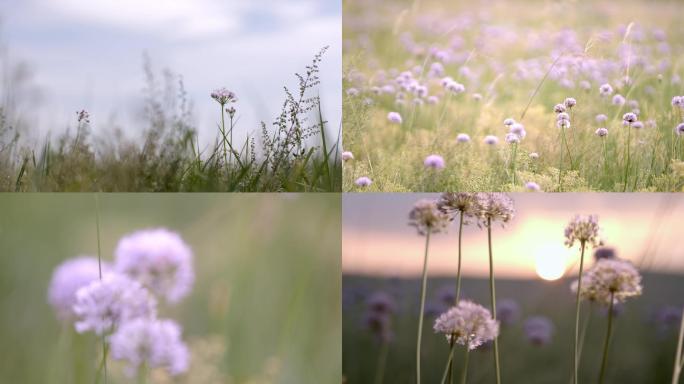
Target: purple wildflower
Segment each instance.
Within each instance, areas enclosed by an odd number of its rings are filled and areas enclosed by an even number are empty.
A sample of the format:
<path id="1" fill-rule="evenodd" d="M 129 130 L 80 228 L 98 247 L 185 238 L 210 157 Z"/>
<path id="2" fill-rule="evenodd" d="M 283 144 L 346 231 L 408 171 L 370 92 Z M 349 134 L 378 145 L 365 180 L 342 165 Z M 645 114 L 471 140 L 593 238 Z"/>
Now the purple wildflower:
<path id="1" fill-rule="evenodd" d="M 210 96 L 215 100 L 222 106 L 224 106 L 229 103 L 233 103 L 237 101 L 236 94 L 230 91 L 225 88 L 220 88 L 212 92 Z"/>
<path id="2" fill-rule="evenodd" d="M 360 187 L 366 187 L 370 186 L 372 182 L 370 178 L 363 176 L 355 180 L 355 185 L 359 186 Z"/>
<path id="3" fill-rule="evenodd" d="M 603 127 L 599 128 L 595 131 L 595 133 L 596 135 L 600 137 L 604 137 L 608 135 L 608 129 Z"/>
<path id="4" fill-rule="evenodd" d="M 426 168 L 439 169 L 443 169 L 445 166 L 445 162 L 443 158 L 441 156 L 433 154 L 426 157 L 424 161 L 424 165 Z"/>
<path id="5" fill-rule="evenodd" d="M 48 290 L 48 301 L 56 313 L 57 317 L 60 321 L 71 321 L 76 317 L 72 307 L 76 301 L 76 291 L 94 281 L 99 279 L 99 269 L 98 260 L 93 257 L 79 257 L 64 261 L 54 270 Z M 102 273 L 108 273 L 110 268 L 108 264 L 102 263 Z"/>
<path id="6" fill-rule="evenodd" d="M 387 116 L 388 121 L 392 122 L 390 123 L 400 124 L 402 123 L 402 119 L 401 115 L 397 112 L 389 112 Z"/>
<path id="7" fill-rule="evenodd" d="M 458 133 L 456 140 L 460 143 L 465 143 L 470 142 L 470 137 L 468 134 L 464 133 L 460 133 L 459 135 Z"/>
<path id="8" fill-rule="evenodd" d="M 554 325 L 549 318 L 541 316 L 535 316 L 527 319 L 524 324 L 524 330 L 526 337 L 531 344 L 537 346 L 542 346 L 550 343 L 554 332 Z"/>

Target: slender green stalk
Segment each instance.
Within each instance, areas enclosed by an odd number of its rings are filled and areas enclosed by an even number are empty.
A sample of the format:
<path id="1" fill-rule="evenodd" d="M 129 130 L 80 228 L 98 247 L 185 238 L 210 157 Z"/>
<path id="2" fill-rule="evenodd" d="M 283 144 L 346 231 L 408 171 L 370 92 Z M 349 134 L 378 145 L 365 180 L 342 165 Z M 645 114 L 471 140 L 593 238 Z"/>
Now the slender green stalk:
<path id="1" fill-rule="evenodd" d="M 101 252 L 100 229 L 99 201 L 99 197 L 96 193 L 94 197 L 95 201 L 96 224 L 97 242 L 98 264 L 99 279 L 102 280 L 102 273 Z M 104 373 L 104 380 L 105 384 L 107 383 L 107 352 L 108 350 L 106 342 L 104 332 L 101 338 L 103 354 L 101 363 L 101 367 Z M 98 370 L 98 379 L 99 377 L 99 368 Z"/>
<path id="2" fill-rule="evenodd" d="M 467 378 L 467 374 L 469 359 L 469 348 L 466 348 L 465 356 L 464 361 L 464 366 L 462 374 L 461 384 L 466 384 Z"/>
<path id="3" fill-rule="evenodd" d="M 587 331 L 591 322 L 592 315 L 593 311 L 593 305 L 590 301 L 590 306 L 581 331 L 578 355 L 578 359 L 581 363 L 581 358 L 582 354 Z M 573 377 L 571 377 L 568 383 L 573 384 Z"/>
<path id="4" fill-rule="evenodd" d="M 374 383 L 377 384 L 382 384 L 384 379 L 384 375 L 386 363 L 389 347 L 389 342 L 383 341 L 381 346 L 380 353 L 378 359 Z"/>
<path id="5" fill-rule="evenodd" d="M 428 250 L 429 246 L 430 234 L 430 228 L 428 228 L 426 236 L 424 259 L 422 279 L 421 294 L 420 310 L 417 337 L 416 356 L 417 378 L 417 383 L 420 384 L 421 380 L 420 364 L 421 362 L 421 345 L 424 311 L 426 293 L 427 277 Z"/>
<path id="6" fill-rule="evenodd" d="M 447 381 L 447 376 L 448 374 L 451 370 L 451 363 L 452 363 L 455 346 L 455 343 L 451 342 L 450 353 L 448 357 L 447 365 L 446 365 L 440 384 L 445 384 Z"/>
<path id="7" fill-rule="evenodd" d="M 492 317 L 496 322 L 496 315 L 495 284 L 493 260 L 492 248 L 491 223 L 491 218 L 487 218 L 488 245 L 489 255 L 490 285 L 491 303 Z M 498 336 L 494 338 L 494 357 L 495 363 L 496 383 L 499 384 L 501 383 L 500 372 L 500 364 L 498 344 Z"/>
<path id="8" fill-rule="evenodd" d="M 624 179 L 623 192 L 625 192 L 627 188 L 628 176 L 629 169 L 630 165 L 630 151 L 631 133 L 632 127 L 631 129 L 631 124 L 628 124 L 627 129 L 628 127 L 628 133 L 626 145 L 626 162 L 625 166 Z"/>
<path id="9" fill-rule="evenodd" d="M 603 178 L 608 177 L 608 157 L 606 141 L 605 137 L 603 138 L 602 139 L 603 149 L 604 159 L 603 163 L 604 173 Z"/>
<path id="10" fill-rule="evenodd" d="M 516 166 L 517 152 L 518 144 L 514 142 L 513 147 L 511 159 L 511 166 L 512 180 L 512 184 L 515 185 L 516 181 Z"/>
<path id="11" fill-rule="evenodd" d="M 579 349 L 578 342 L 579 344 L 579 333 L 580 305 L 581 303 L 580 299 L 580 295 L 582 283 L 583 265 L 583 261 L 585 249 L 585 241 L 581 241 L 581 252 L 578 282 L 576 297 L 576 308 L 575 331 L 574 343 L 573 364 L 574 369 L 573 374 L 573 383 L 576 384 L 578 383 L 578 379 L 579 361 L 578 357 Z"/>
<path id="12" fill-rule="evenodd" d="M 559 172 L 558 182 L 559 186 L 559 192 L 562 192 L 562 182 L 563 152 L 563 143 L 565 135 L 564 134 L 564 130 L 565 129 L 561 128 L 561 132 L 562 140 L 560 144 L 560 151 Z"/>
<path id="13" fill-rule="evenodd" d="M 450 355 L 448 361 L 448 368 L 447 366 L 448 371 L 447 380 L 445 380 L 449 383 L 453 383 L 453 366 L 454 368 L 453 359 L 453 355 Z M 450 341 L 450 350 L 453 350 L 455 343 L 455 338 L 453 334 Z"/>
<path id="14" fill-rule="evenodd" d="M 458 246 L 458 255 L 457 278 L 456 289 L 455 304 L 457 304 L 460 300 L 461 276 L 462 254 L 462 235 L 464 220 L 463 213 L 461 210 L 460 215 L 459 223 Z"/>
<path id="15" fill-rule="evenodd" d="M 604 345 L 603 354 L 600 373 L 599 378 L 599 384 L 603 384 L 605 376 L 607 361 L 610 339 L 612 331 L 613 314 L 614 302 L 613 304 L 614 294 L 611 290 L 609 309 L 608 316 L 608 323 L 606 336 L 604 341 Z"/>
<path id="16" fill-rule="evenodd" d="M 682 350 L 684 342 L 684 309 L 682 315 L 677 346 L 675 359 L 674 366 L 674 370 L 673 375 L 672 384 L 678 384 L 680 376 L 684 363 L 682 354 Z"/>
<path id="17" fill-rule="evenodd" d="M 438 129 L 441 128 L 441 125 L 446 114 L 447 109 L 449 102 L 451 99 L 451 92 L 447 92 L 447 95 L 444 101 L 444 103 L 437 126 Z"/>

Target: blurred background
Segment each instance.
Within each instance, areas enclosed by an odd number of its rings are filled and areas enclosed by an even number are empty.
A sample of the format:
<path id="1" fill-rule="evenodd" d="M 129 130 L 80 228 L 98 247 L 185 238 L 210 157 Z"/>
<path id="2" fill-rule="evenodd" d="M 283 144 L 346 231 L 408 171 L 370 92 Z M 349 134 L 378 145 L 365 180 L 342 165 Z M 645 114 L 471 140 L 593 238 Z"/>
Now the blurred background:
<path id="1" fill-rule="evenodd" d="M 183 337 L 191 352 L 191 367 L 187 374 L 176 380 L 153 375 L 153 383 L 326 383 L 339 381 L 341 356 L 340 271 L 340 196 L 333 194 L 105 194 L 99 196 L 102 259 L 110 262 L 117 242 L 125 234 L 147 227 L 165 227 L 178 232 L 194 251 L 194 266 L 197 277 L 192 293 L 176 306 L 160 308 L 160 316 L 173 318 L 183 326 Z M 99 359 L 99 339 L 91 334 L 79 335 L 59 323 L 47 302 L 46 293 L 53 269 L 64 260 L 80 255 L 97 255 L 95 194 L 6 194 L 0 197 L 0 312 L 0 383 L 92 383 Z M 111 362 L 109 383 L 126 383 L 120 365 Z"/>
<path id="2" fill-rule="evenodd" d="M 681 219 L 684 215 L 684 197 L 676 194 L 635 194 L 512 194 L 517 214 L 505 228 L 493 226 L 493 247 L 497 289 L 497 311 L 502 322 L 501 351 L 503 379 L 508 382 L 543 383 L 570 381 L 575 302 L 568 286 L 576 278 L 580 247 L 567 248 L 564 244 L 564 227 L 577 214 L 598 214 L 605 250 L 612 250 L 616 256 L 633 261 L 644 276 L 644 294 L 618 307 L 609 362 L 608 383 L 657 383 L 671 380 L 678 328 L 684 303 L 684 250 L 680 245 Z M 415 380 L 415 335 L 419 310 L 420 285 L 425 237 L 416 234 L 415 228 L 408 226 L 408 214 L 415 201 L 424 198 L 438 198 L 439 194 L 344 194 L 343 200 L 343 372 L 349 383 L 373 381 L 386 343 L 388 348 L 384 383 L 409 383 Z M 452 305 L 455 293 L 457 263 L 458 227 L 452 223 L 447 233 L 433 235 L 430 242 L 429 271 L 423 351 L 424 382 L 439 382 L 449 350 L 443 337 L 432 333 L 434 318 Z M 462 295 L 489 308 L 487 234 L 473 223 L 463 228 L 463 272 Z M 584 380 L 593 381 L 597 378 L 607 321 L 605 308 L 584 306 L 582 317 L 589 320 L 580 374 Z M 493 383 L 491 352 L 486 347 L 471 355 L 468 383 Z M 379 330 L 370 313 L 379 306 L 390 315 L 389 329 Z M 589 249 L 585 257 L 585 268 L 594 264 L 594 250 Z M 462 350 L 456 350 L 457 371 L 462 367 Z"/>

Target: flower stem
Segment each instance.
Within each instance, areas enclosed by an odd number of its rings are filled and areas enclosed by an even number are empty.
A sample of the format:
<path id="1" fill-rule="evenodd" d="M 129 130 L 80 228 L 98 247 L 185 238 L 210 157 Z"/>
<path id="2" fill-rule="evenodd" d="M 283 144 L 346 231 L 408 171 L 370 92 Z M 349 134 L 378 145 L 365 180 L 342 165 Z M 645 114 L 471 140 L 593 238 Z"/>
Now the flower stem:
<path id="1" fill-rule="evenodd" d="M 421 360 L 421 345 L 424 311 L 426 291 L 427 279 L 427 274 L 428 252 L 430 236 L 430 228 L 428 228 L 426 236 L 424 259 L 422 279 L 421 294 L 420 310 L 417 337 L 416 357 L 417 379 L 417 384 L 420 384 L 421 380 L 420 366 Z"/>
<path id="2" fill-rule="evenodd" d="M 464 361 L 464 368 L 463 368 L 461 384 L 466 384 L 467 374 L 469 358 L 469 348 L 466 348 L 465 356 Z"/>
<path id="3" fill-rule="evenodd" d="M 495 291 L 494 270 L 493 263 L 492 246 L 491 223 L 491 218 L 487 217 L 487 221 L 488 243 L 489 255 L 490 283 L 491 305 L 492 313 L 492 317 L 496 322 L 496 308 Z M 494 350 L 496 382 L 497 384 L 501 384 L 500 371 L 500 365 L 498 345 L 498 336 L 494 338 Z"/>
<path id="4" fill-rule="evenodd" d="M 450 355 L 450 357 L 448 361 L 448 369 L 447 382 L 451 384 L 452 382 L 453 384 L 453 366 L 454 368 L 453 359 L 453 355 Z M 450 350 L 454 349 L 455 341 L 455 335 L 452 334 L 452 336 L 450 342 Z"/>
<path id="5" fill-rule="evenodd" d="M 613 301 L 614 297 L 614 293 L 611 291 L 609 308 L 608 317 L 608 322 L 607 331 L 604 344 L 603 354 L 600 373 L 599 380 L 599 384 L 603 384 L 604 382 L 606 366 L 607 366 L 607 361 L 610 339 L 612 330 L 613 310 L 614 305 Z"/>
<path id="6" fill-rule="evenodd" d="M 228 166 L 227 150 L 226 146 L 227 138 L 225 130 L 225 117 L 224 106 L 222 103 L 220 107 L 221 109 L 221 131 L 223 142 L 223 147 L 224 163 Z"/>
<path id="7" fill-rule="evenodd" d="M 451 342 L 450 352 L 444 372 L 441 380 L 441 384 L 445 384 L 447 381 L 447 376 L 450 371 L 451 363 L 452 363 L 455 346 L 455 342 Z M 453 339 L 453 334 L 452 336 L 452 341 Z"/>
<path id="8" fill-rule="evenodd" d="M 98 265 L 99 279 L 102 280 L 102 273 L 101 252 L 100 229 L 99 201 L 99 195 L 96 193 L 94 197 L 95 201 L 95 207 L 97 243 L 98 261 Z M 107 384 L 107 346 L 104 333 L 101 338 L 103 355 L 102 357 L 101 366 L 103 370 L 104 376 L 104 383 Z M 99 368 L 98 370 L 98 376 L 99 374 Z"/>
<path id="9" fill-rule="evenodd" d="M 511 166 L 512 180 L 512 184 L 515 185 L 516 179 L 516 169 L 517 149 L 518 145 L 519 144 L 515 143 L 513 145 L 513 149 L 511 159 Z"/>
<path id="10" fill-rule="evenodd" d="M 576 298 L 576 308 L 575 331 L 574 344 L 573 365 L 574 369 L 573 376 L 573 383 L 576 384 L 578 383 L 578 372 L 579 364 L 578 355 L 579 349 L 578 345 L 579 339 L 579 335 L 580 303 L 581 305 L 580 297 L 583 269 L 583 261 L 585 249 L 585 241 L 581 241 L 581 252 L 579 272 L 577 291 Z"/>
<path id="11" fill-rule="evenodd" d="M 462 235 L 464 220 L 463 213 L 461 210 L 460 215 L 459 224 L 458 247 L 458 257 L 457 278 L 456 289 L 455 304 L 457 305 L 460 299 L 461 277 L 462 253 Z"/>
<path id="12" fill-rule="evenodd" d="M 560 147 L 560 153 L 559 172 L 559 176 L 558 180 L 559 186 L 559 192 L 562 192 L 562 182 L 563 152 L 563 144 L 565 136 L 564 134 L 564 130 L 565 129 L 561 128 L 561 133 L 562 139 Z"/>
<path id="13" fill-rule="evenodd" d="M 684 309 L 682 312 L 681 324 L 680 327 L 677 347 L 676 352 L 674 367 L 674 371 L 673 375 L 672 384 L 678 384 L 680 376 L 684 362 L 682 360 L 683 356 L 682 355 L 682 350 L 684 342 Z"/>
<path id="14" fill-rule="evenodd" d="M 628 127 L 628 134 L 626 146 L 626 160 L 624 178 L 623 192 L 625 192 L 627 188 L 628 175 L 630 164 L 630 153 L 631 131 L 631 124 L 629 124 Z"/>
<path id="15" fill-rule="evenodd" d="M 384 375 L 389 346 L 388 342 L 384 341 L 382 343 L 380 352 L 377 364 L 376 373 L 374 383 L 377 384 L 382 384 L 384 377 Z"/>

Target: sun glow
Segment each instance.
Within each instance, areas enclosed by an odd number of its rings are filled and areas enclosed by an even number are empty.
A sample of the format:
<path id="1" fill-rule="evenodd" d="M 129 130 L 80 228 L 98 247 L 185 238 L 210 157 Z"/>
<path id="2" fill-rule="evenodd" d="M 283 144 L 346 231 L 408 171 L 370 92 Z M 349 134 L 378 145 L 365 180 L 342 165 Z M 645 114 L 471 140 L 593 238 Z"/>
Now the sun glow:
<path id="1" fill-rule="evenodd" d="M 566 251 L 563 247 L 551 246 L 547 246 L 540 249 L 535 258 L 535 270 L 539 277 L 545 280 L 556 280 L 560 278 L 564 275 L 566 268 Z"/>

